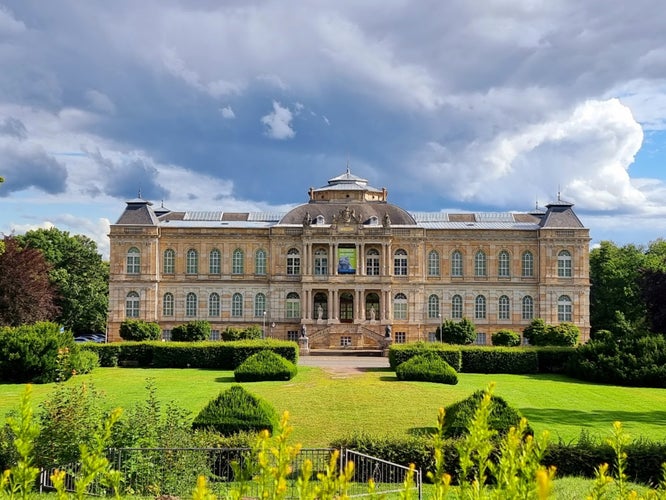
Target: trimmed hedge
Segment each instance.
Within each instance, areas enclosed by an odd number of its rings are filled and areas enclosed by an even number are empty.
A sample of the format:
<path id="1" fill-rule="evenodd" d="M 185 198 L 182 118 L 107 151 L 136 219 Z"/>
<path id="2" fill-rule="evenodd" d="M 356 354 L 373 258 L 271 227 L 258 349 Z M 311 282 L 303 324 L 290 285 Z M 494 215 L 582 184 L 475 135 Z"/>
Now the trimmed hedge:
<path id="1" fill-rule="evenodd" d="M 295 342 L 268 339 L 264 340 L 248 340 L 232 342 L 194 342 L 190 343 L 176 342 L 125 342 L 104 344 L 88 343 L 82 344 L 82 348 L 91 350 L 99 355 L 101 366 L 132 365 L 143 367 L 150 366 L 156 368 L 205 368 L 210 369 L 233 370 L 249 357 L 263 350 L 270 350 L 295 364 L 298 362 L 298 346 Z"/>
<path id="2" fill-rule="evenodd" d="M 461 366 L 461 358 L 460 347 L 441 343 L 437 343 L 415 342 L 417 343 L 399 344 L 392 344 L 389 349 L 389 361 L 390 367 L 394 370 L 401 364 L 415 356 L 431 352 L 436 354 L 450 365 L 455 370 L 459 373 Z"/>
<path id="3" fill-rule="evenodd" d="M 279 425 L 279 419 L 277 413 L 271 405 L 264 400 L 247 392 L 241 385 L 235 385 L 226 391 L 222 392 L 214 399 L 207 404 L 195 418 L 192 424 L 192 429 L 212 429 L 226 436 L 241 432 L 258 432 L 267 428 L 271 432 Z"/>
<path id="4" fill-rule="evenodd" d="M 501 329 L 491 335 L 491 342 L 493 346 L 498 346 L 515 347 L 520 345 L 521 341 L 520 335 L 516 332 L 509 329 Z"/>
<path id="5" fill-rule="evenodd" d="M 500 347 L 478 346 L 476 347 L 461 347 L 462 367 L 462 372 L 471 373 L 495 373 L 518 374 L 533 374 L 538 372 L 538 355 L 536 351 L 532 349 L 519 349 L 508 347 Z"/>
<path id="6" fill-rule="evenodd" d="M 236 382 L 246 382 L 276 380 L 290 380 L 296 375 L 297 371 L 296 365 L 277 354 L 268 350 L 264 350 L 249 357 L 235 369 L 234 374 Z"/>
<path id="7" fill-rule="evenodd" d="M 395 370 L 398 380 L 411 381 L 420 381 L 433 382 L 454 385 L 458 384 L 458 378 L 455 370 L 435 353 L 429 352 L 429 353 L 418 355 L 399 365 Z"/>
<path id="8" fill-rule="evenodd" d="M 475 412 L 484 396 L 484 391 L 481 390 L 474 393 L 465 399 L 454 403 L 445 408 L 445 419 L 443 429 L 444 436 L 449 437 L 459 437 L 467 434 L 467 430 L 474 416 Z M 492 395 L 491 398 L 491 407 L 488 425 L 495 430 L 501 435 L 506 435 L 511 427 L 517 427 L 522 417 L 519 411 L 510 406 L 502 397 Z M 528 427 L 525 434 L 532 434 L 532 430 Z"/>
<path id="9" fill-rule="evenodd" d="M 401 364 L 415 356 L 431 352 L 436 353 L 459 373 L 497 373 L 520 374 L 547 373 L 563 373 L 576 354 L 576 348 L 568 347 L 516 347 L 510 348 L 483 346 L 453 346 L 445 344 L 432 342 L 418 342 L 406 344 L 392 344 L 389 350 L 389 364 L 394 371 Z"/>

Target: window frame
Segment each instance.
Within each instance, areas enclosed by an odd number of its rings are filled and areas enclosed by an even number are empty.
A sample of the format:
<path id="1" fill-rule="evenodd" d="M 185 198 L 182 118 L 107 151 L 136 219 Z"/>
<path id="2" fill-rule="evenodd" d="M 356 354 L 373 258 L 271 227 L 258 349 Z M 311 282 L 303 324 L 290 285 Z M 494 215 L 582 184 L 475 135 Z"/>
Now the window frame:
<path id="1" fill-rule="evenodd" d="M 260 293 L 255 294 L 254 301 L 254 314 L 255 318 L 258 317 L 264 317 L 264 313 L 268 312 L 267 311 L 267 307 L 266 296 L 264 293 L 258 292 Z"/>
<path id="2" fill-rule="evenodd" d="M 404 277 L 408 276 L 408 256 L 407 252 L 402 248 L 398 248 L 394 253 L 394 264 L 393 275 L 396 276 Z"/>
<path id="3" fill-rule="evenodd" d="M 484 295 L 480 294 L 475 297 L 475 309 L 474 313 L 475 320 L 483 320 L 487 319 L 487 300 Z"/>
<path id="4" fill-rule="evenodd" d="M 498 320 L 511 320 L 511 309 L 510 300 L 507 295 L 501 295 L 498 300 Z"/>
<path id="5" fill-rule="evenodd" d="M 192 275 L 194 274 L 198 274 L 199 261 L 197 249 L 189 248 L 186 254 L 186 274 Z"/>
<path id="6" fill-rule="evenodd" d="M 236 292 L 232 295 L 231 308 L 231 316 L 234 318 L 243 318 L 243 297 L 241 293 Z"/>
<path id="7" fill-rule="evenodd" d="M 427 275 L 430 277 L 440 277 L 440 259 L 439 252 L 433 249 L 428 254 L 428 270 Z"/>
<path id="8" fill-rule="evenodd" d="M 441 317 L 440 302 L 439 296 L 435 294 L 431 294 L 428 298 L 428 319 L 436 319 Z"/>
<path id="9" fill-rule="evenodd" d="M 451 299 L 451 319 L 462 319 L 464 316 L 464 304 L 463 297 L 459 294 L 454 294 Z"/>
<path id="10" fill-rule="evenodd" d="M 125 301 L 125 317 L 133 319 L 140 317 L 140 296 L 138 292 L 134 291 L 131 291 L 127 293 Z"/>
<path id="11" fill-rule="evenodd" d="M 569 295 L 564 294 L 560 296 L 559 295 L 557 304 L 558 322 L 573 322 L 573 301 Z"/>
<path id="12" fill-rule="evenodd" d="M 474 273 L 475 277 L 487 277 L 487 257 L 484 251 L 480 250 L 476 252 L 474 259 Z"/>
<path id="13" fill-rule="evenodd" d="M 498 255 L 498 277 L 507 278 L 511 276 L 511 264 L 510 266 L 511 261 L 509 252 L 505 250 L 501 250 Z"/>
<path id="14" fill-rule="evenodd" d="M 558 252 L 557 259 L 557 276 L 560 278 L 570 278 L 573 276 L 572 267 L 572 253 L 565 249 Z"/>
<path id="15" fill-rule="evenodd" d="M 529 277 L 534 277 L 534 256 L 531 251 L 527 250 L 522 254 L 521 260 L 522 266 L 522 277 L 528 278 Z"/>
<path id="16" fill-rule="evenodd" d="M 127 250 L 126 259 L 126 274 L 137 275 L 141 273 L 141 252 L 137 247 L 133 246 Z"/>
<path id="17" fill-rule="evenodd" d="M 174 315 L 174 308 L 175 302 L 173 293 L 169 292 L 165 292 L 163 296 L 162 305 L 162 317 L 170 317 Z"/>
<path id="18" fill-rule="evenodd" d="M 313 274 L 316 276 L 326 276 L 329 274 L 328 269 L 328 251 L 323 248 L 317 248 L 313 254 Z"/>
<path id="19" fill-rule="evenodd" d="M 522 298 L 521 312 L 521 316 L 522 320 L 528 320 L 530 321 L 534 319 L 534 300 L 531 295 L 527 295 Z"/>
<path id="20" fill-rule="evenodd" d="M 189 318 L 196 318 L 198 314 L 198 297 L 196 293 L 192 292 L 188 292 L 186 295 L 185 304 L 185 316 Z"/>
<path id="21" fill-rule="evenodd" d="M 221 274 L 221 253 L 219 249 L 213 248 L 209 254 L 209 274 Z"/>
<path id="22" fill-rule="evenodd" d="M 380 276 L 380 254 L 378 250 L 373 248 L 367 250 L 366 255 L 366 275 L 371 276 Z"/>
<path id="23" fill-rule="evenodd" d="M 231 275 L 244 275 L 244 253 L 242 249 L 236 247 L 232 254 L 232 266 Z"/>
<path id="24" fill-rule="evenodd" d="M 221 314 L 221 300 L 220 296 L 217 292 L 213 292 L 209 294 L 208 301 L 208 317 L 214 317 L 218 318 Z"/>
<path id="25" fill-rule="evenodd" d="M 301 264 L 300 251 L 295 248 L 290 248 L 287 253 L 286 264 L 286 274 L 289 276 L 297 276 L 301 274 Z"/>
<path id="26" fill-rule="evenodd" d="M 454 250 L 451 255 L 451 277 L 462 277 L 464 274 L 463 256 L 461 251 L 457 250 Z"/>
<path id="27" fill-rule="evenodd" d="M 255 275 L 267 275 L 267 252 L 263 249 L 257 249 L 255 252 Z"/>
<path id="28" fill-rule="evenodd" d="M 285 302 L 285 315 L 287 319 L 297 319 L 301 318 L 301 310 L 300 297 L 298 293 L 294 292 L 289 292 L 286 297 Z"/>
<path id="29" fill-rule="evenodd" d="M 408 320 L 408 302 L 406 294 L 399 292 L 394 295 L 393 301 L 393 316 L 394 320 Z"/>
<path id="30" fill-rule="evenodd" d="M 175 274 L 175 251 L 171 248 L 166 248 L 163 253 L 163 274 Z"/>

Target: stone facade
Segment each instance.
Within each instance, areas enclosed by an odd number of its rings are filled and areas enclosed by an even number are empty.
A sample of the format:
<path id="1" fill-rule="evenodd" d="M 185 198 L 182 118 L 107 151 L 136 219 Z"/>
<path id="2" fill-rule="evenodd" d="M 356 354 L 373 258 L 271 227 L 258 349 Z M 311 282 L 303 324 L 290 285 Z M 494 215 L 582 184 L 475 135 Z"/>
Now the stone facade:
<path id="1" fill-rule="evenodd" d="M 466 317 L 474 322 L 479 332 L 477 343 L 490 343 L 491 334 L 504 327 L 520 332 L 532 319 L 539 317 L 552 324 L 570 320 L 581 329 L 585 341 L 589 335 L 589 233 L 572 210 L 573 204 L 559 200 L 531 213 L 411 213 L 387 202 L 387 189 L 377 189 L 347 171 L 319 189 L 310 189 L 309 201 L 284 214 L 175 211 L 155 207 L 141 198 L 129 201 L 124 212 L 110 231 L 109 340 L 119 340 L 119 326 L 128 316 L 159 322 L 167 338 L 172 327 L 196 319 L 209 320 L 216 335 L 229 326 L 260 325 L 267 337 L 296 340 L 307 333 L 311 348 L 374 348 L 382 345 L 388 329 L 394 342 L 429 340 L 442 320 Z"/>

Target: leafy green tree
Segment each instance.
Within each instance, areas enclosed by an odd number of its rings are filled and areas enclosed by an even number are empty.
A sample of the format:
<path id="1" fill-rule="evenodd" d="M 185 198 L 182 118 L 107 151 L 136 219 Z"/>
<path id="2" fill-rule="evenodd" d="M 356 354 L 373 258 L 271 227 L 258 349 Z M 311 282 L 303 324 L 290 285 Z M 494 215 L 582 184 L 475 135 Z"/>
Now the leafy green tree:
<path id="1" fill-rule="evenodd" d="M 464 345 L 473 343 L 476 338 L 476 329 L 474 324 L 467 318 L 464 318 L 458 322 L 451 320 L 447 320 L 442 324 L 441 331 L 442 341 L 451 344 L 457 344 Z"/>
<path id="2" fill-rule="evenodd" d="M 123 340 L 130 341 L 137 341 L 158 340 L 161 335 L 161 329 L 158 323 L 152 322 L 147 322 L 143 320 L 127 319 L 121 323 L 119 331 L 120 336 Z"/>
<path id="3" fill-rule="evenodd" d="M 520 345 L 520 335 L 516 332 L 509 329 L 501 329 L 496 332 L 492 334 L 491 339 L 492 345 L 497 346 L 507 346 L 511 347 Z"/>
<path id="4" fill-rule="evenodd" d="M 58 308 L 56 304 L 56 292 L 49 280 L 50 267 L 39 250 L 28 248 L 23 250 L 14 237 L 4 237 L 5 250 L 0 256 L 0 325 L 16 326 L 55 319 L 58 313 Z"/>
<path id="5" fill-rule="evenodd" d="M 641 293 L 646 305 L 649 326 L 652 332 L 666 334 L 666 306 L 663 301 L 666 296 L 666 272 L 661 270 L 649 269 L 643 269 L 640 283 L 641 285 Z"/>
<path id="6" fill-rule="evenodd" d="M 107 322 L 109 264 L 103 261 L 95 242 L 83 235 L 73 235 L 56 228 L 32 230 L 17 238 L 25 248 L 31 248 L 41 250 L 45 258 L 52 266 L 48 276 L 58 292 L 57 304 L 61 312 L 56 319 L 67 329 L 76 334 L 104 331 Z"/>
<path id="7" fill-rule="evenodd" d="M 548 325 L 542 318 L 535 318 L 523 331 L 523 336 L 528 340 L 531 345 L 538 346 L 574 346 L 578 343 L 580 336 L 580 330 L 576 325 L 567 322 L 556 325 Z"/>
<path id="8" fill-rule="evenodd" d="M 171 334 L 171 340 L 176 341 L 183 341 L 187 342 L 202 341 L 210 339 L 211 333 L 211 326 L 209 322 L 204 320 L 194 320 L 196 321 L 191 321 L 185 324 L 179 325 L 173 328 Z"/>

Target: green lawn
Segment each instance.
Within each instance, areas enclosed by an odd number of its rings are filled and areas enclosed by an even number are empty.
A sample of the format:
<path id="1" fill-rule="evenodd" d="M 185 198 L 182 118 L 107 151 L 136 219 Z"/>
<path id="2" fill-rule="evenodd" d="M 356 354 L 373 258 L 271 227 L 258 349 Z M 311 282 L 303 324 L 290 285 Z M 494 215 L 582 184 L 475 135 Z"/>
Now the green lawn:
<path id="1" fill-rule="evenodd" d="M 596 385 L 557 376 L 534 376 L 459 374 L 459 385 L 453 386 L 419 382 L 400 382 L 389 369 L 380 369 L 346 377 L 331 374 L 319 368 L 300 366 L 298 375 L 290 382 L 264 382 L 243 384 L 246 388 L 270 401 L 279 412 L 289 410 L 295 430 L 292 439 L 308 447 L 325 446 L 333 439 L 353 431 L 400 435 L 435 426 L 438 408 L 465 397 L 474 391 L 485 387 L 492 381 L 496 382 L 496 393 L 523 412 L 536 432 L 548 429 L 553 439 L 576 440 L 583 428 L 597 436 L 606 437 L 614 420 L 621 420 L 631 437 L 641 436 L 656 440 L 666 440 L 666 390 Z M 145 384 L 147 378 L 155 378 L 159 398 L 165 401 L 175 401 L 195 414 L 213 397 L 233 383 L 233 373 L 227 370 L 99 368 L 91 375 L 73 377 L 68 384 L 92 383 L 105 394 L 110 406 L 128 407 L 146 397 Z M 0 384 L 0 416 L 17 407 L 23 385 Z M 46 397 L 54 385 L 34 386 L 34 399 L 36 404 Z"/>

